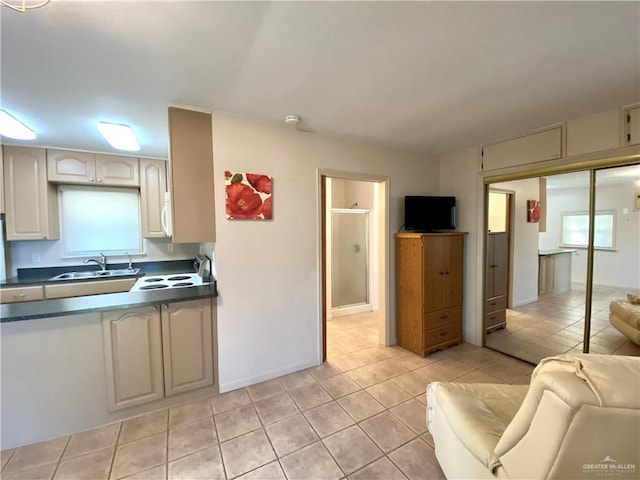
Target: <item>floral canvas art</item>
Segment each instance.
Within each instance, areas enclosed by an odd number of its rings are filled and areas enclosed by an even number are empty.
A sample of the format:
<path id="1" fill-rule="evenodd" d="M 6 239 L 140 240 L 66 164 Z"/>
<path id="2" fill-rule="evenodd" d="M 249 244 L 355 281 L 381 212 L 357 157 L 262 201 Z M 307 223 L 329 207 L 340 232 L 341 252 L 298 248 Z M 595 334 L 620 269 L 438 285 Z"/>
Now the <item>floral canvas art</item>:
<path id="1" fill-rule="evenodd" d="M 243 219 L 266 220 L 272 219 L 272 178 L 266 175 L 225 171 L 226 201 L 226 215 L 227 219 Z"/>
<path id="2" fill-rule="evenodd" d="M 540 220 L 540 202 L 536 200 L 527 200 L 527 223 L 538 223 Z"/>

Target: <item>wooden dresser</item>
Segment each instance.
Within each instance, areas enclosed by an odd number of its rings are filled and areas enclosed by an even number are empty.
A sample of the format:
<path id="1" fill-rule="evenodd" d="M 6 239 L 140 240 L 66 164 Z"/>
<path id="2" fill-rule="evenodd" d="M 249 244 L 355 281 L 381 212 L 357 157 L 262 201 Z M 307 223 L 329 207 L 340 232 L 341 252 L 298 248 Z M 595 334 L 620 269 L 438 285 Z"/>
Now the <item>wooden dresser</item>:
<path id="1" fill-rule="evenodd" d="M 435 350 L 442 349 L 462 341 L 463 242 L 466 232 L 425 234 L 417 233 L 396 233 L 396 308 L 398 345 L 419 355 L 424 356 Z"/>

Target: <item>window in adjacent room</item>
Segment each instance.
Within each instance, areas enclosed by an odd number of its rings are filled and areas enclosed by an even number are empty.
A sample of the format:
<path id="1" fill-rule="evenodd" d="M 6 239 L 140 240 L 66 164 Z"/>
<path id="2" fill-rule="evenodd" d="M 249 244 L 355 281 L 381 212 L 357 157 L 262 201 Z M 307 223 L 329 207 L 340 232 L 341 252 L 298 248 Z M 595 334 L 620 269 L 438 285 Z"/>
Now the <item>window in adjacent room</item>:
<path id="1" fill-rule="evenodd" d="M 562 212 L 562 246 L 573 247 L 588 247 L 589 217 L 588 212 Z M 614 209 L 613 210 L 597 211 L 595 215 L 594 232 L 594 247 L 601 249 L 611 249 L 615 248 L 615 233 L 616 218 Z"/>
<path id="2" fill-rule="evenodd" d="M 139 193 L 137 189 L 62 185 L 58 188 L 60 192 L 60 204 L 62 237 L 65 257 L 91 256 L 103 253 L 108 256 L 129 253 L 142 253 L 142 245 L 140 221 Z"/>

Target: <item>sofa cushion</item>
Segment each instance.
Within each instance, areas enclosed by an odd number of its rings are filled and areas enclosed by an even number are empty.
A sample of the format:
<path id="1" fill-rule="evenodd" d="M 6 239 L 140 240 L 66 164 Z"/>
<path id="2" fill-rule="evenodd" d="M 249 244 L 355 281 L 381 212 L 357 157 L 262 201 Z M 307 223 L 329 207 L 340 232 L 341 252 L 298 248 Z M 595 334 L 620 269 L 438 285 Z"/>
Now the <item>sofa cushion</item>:
<path id="1" fill-rule="evenodd" d="M 613 300 L 610 305 L 610 312 L 634 328 L 640 330 L 640 305 L 634 305 L 629 302 L 621 300 Z"/>
<path id="2" fill-rule="evenodd" d="M 434 401 L 447 406 L 443 411 L 449 424 L 461 442 L 484 466 L 491 467 L 497 462 L 494 450 L 498 441 L 520 406 L 526 394 L 528 386 L 524 385 L 477 384 L 447 383 L 433 382 L 429 387 L 429 393 L 430 401 Z"/>

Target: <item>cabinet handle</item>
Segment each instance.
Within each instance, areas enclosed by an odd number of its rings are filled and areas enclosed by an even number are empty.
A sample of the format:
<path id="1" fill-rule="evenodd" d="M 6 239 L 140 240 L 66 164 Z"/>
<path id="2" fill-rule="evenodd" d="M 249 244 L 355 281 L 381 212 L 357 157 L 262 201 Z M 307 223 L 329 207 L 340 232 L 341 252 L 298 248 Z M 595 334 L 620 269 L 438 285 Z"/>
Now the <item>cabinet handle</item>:
<path id="1" fill-rule="evenodd" d="M 445 272 L 441 271 L 439 273 L 440 275 L 444 275 Z"/>
<path id="2" fill-rule="evenodd" d="M 26 294 L 24 293 L 20 294 L 13 294 L 13 297 L 16 298 L 25 298 L 26 296 Z"/>
<path id="3" fill-rule="evenodd" d="M 89 177 L 89 182 L 94 182 L 94 178 L 93 177 Z"/>
<path id="4" fill-rule="evenodd" d="M 443 273 L 445 273 L 445 275 L 449 275 L 449 273 L 451 272 L 447 271 Z"/>
<path id="5" fill-rule="evenodd" d="M 154 306 L 152 307 L 153 311 L 157 311 L 158 310 L 158 306 Z"/>
<path id="6" fill-rule="evenodd" d="M 489 319 L 491 320 L 495 320 L 496 318 L 496 316 L 490 316 Z"/>
<path id="7" fill-rule="evenodd" d="M 168 308 L 168 304 L 163 304 L 162 307 L 163 309 L 167 310 Z"/>
<path id="8" fill-rule="evenodd" d="M 490 307 L 491 306 L 494 306 L 498 303 L 496 302 L 489 302 Z"/>
<path id="9" fill-rule="evenodd" d="M 449 332 L 445 331 L 443 332 L 442 332 L 438 335 L 443 336 L 447 335 L 447 333 Z"/>
<path id="10" fill-rule="evenodd" d="M 445 315 L 443 316 L 438 317 L 443 320 L 448 318 L 448 315 Z"/>
<path id="11" fill-rule="evenodd" d="M 98 183 L 101 183 L 102 181 L 101 177 L 100 179 L 99 177 L 97 180 Z"/>
<path id="12" fill-rule="evenodd" d="M 42 238 L 45 239 L 47 239 L 47 235 L 45 234 L 43 234 Z"/>

